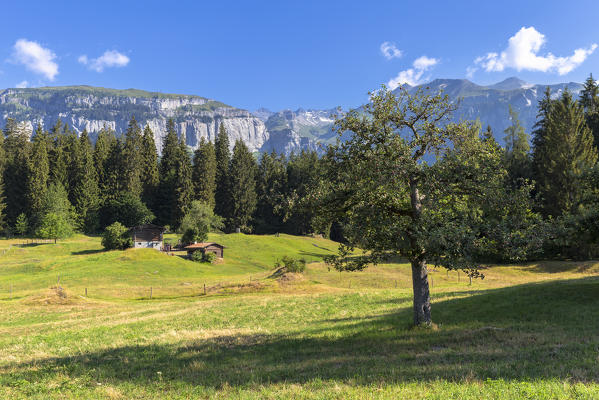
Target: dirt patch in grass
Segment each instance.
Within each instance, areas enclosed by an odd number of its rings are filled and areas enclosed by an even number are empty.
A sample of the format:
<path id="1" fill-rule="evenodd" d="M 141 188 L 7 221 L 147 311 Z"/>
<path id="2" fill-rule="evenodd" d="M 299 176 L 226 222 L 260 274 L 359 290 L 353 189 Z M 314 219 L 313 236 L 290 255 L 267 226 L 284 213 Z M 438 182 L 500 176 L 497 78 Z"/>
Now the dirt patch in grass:
<path id="1" fill-rule="evenodd" d="M 67 305 L 80 304 L 85 300 L 81 296 L 73 295 L 60 286 L 55 286 L 50 288 L 41 294 L 28 297 L 23 302 L 28 305 Z"/>

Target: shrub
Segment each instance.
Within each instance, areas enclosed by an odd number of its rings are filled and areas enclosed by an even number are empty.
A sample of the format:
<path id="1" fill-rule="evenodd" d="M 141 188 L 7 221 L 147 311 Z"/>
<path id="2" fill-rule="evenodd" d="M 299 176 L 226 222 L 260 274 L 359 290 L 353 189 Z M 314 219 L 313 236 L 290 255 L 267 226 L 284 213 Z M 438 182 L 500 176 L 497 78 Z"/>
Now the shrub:
<path id="1" fill-rule="evenodd" d="M 216 255 L 213 253 L 208 252 L 204 252 L 202 255 L 202 259 L 201 257 L 202 262 L 207 263 L 213 263 L 216 259 Z"/>
<path id="2" fill-rule="evenodd" d="M 200 250 L 193 252 L 191 255 L 191 260 L 193 261 L 205 263 L 213 263 L 216 258 L 215 254 L 208 252 L 204 252 L 203 254 Z"/>
<path id="3" fill-rule="evenodd" d="M 132 240 L 129 233 L 128 229 L 119 222 L 114 222 L 105 229 L 102 239 L 102 246 L 107 250 L 111 250 L 116 249 L 123 250 L 132 246 Z"/>
<path id="4" fill-rule="evenodd" d="M 302 258 L 300 259 L 295 259 L 285 255 L 282 259 L 275 264 L 275 267 L 278 268 L 284 267 L 287 272 L 300 273 L 305 272 L 306 260 Z"/>

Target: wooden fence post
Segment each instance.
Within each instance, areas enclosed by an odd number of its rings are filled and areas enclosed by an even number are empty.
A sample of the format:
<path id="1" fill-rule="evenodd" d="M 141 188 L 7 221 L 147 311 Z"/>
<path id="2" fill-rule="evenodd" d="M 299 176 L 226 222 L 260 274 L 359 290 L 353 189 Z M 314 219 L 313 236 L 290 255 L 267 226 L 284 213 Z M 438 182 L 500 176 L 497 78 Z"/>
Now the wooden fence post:
<path id="1" fill-rule="evenodd" d="M 203 292 L 205 296 L 206 294 L 206 284 L 204 283 L 203 288 Z"/>
<path id="2" fill-rule="evenodd" d="M 85 290 L 85 297 L 88 297 L 88 292 L 86 287 Z"/>
<path id="3" fill-rule="evenodd" d="M 152 287 L 150 287 L 150 301 L 152 298 L 152 291 L 153 291 Z"/>

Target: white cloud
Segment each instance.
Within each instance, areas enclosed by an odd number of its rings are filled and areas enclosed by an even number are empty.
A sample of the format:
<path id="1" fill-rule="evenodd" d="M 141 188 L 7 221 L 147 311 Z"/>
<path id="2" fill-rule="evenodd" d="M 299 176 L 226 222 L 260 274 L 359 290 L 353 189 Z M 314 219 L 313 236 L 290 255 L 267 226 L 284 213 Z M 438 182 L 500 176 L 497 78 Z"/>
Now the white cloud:
<path id="1" fill-rule="evenodd" d="M 434 58 L 430 58 L 425 56 L 421 56 L 415 60 L 413 64 L 414 68 L 418 69 L 419 70 L 427 70 L 432 67 L 436 65 L 438 62 L 438 60 Z"/>
<path id="2" fill-rule="evenodd" d="M 394 58 L 398 58 L 402 56 L 402 51 L 398 49 L 394 43 L 386 41 L 387 42 L 383 42 L 380 46 L 380 50 L 383 55 L 386 59 L 390 60 Z"/>
<path id="3" fill-rule="evenodd" d="M 86 65 L 91 69 L 97 72 L 103 72 L 104 69 L 110 67 L 124 67 L 129 63 L 130 59 L 125 55 L 115 50 L 106 50 L 99 58 L 89 59 L 87 55 L 82 55 L 78 58 L 78 62 L 84 65 Z"/>
<path id="4" fill-rule="evenodd" d="M 570 72 L 584 62 L 588 56 L 594 52 L 598 44 L 593 44 L 587 48 L 580 48 L 575 50 L 571 56 L 563 57 L 558 57 L 550 53 L 543 55 L 538 53 L 546 42 L 545 36 L 539 32 L 533 27 L 522 27 L 516 34 L 509 39 L 507 48 L 500 53 L 490 52 L 483 56 L 477 57 L 474 61 L 475 64 L 483 68 L 488 72 L 499 72 L 511 67 L 517 71 L 528 70 L 526 71 L 556 72 L 560 75 L 564 75 Z"/>
<path id="5" fill-rule="evenodd" d="M 466 77 L 470 79 L 471 79 L 476 71 L 478 71 L 478 69 L 477 67 L 469 66 L 466 69 Z"/>
<path id="6" fill-rule="evenodd" d="M 39 43 L 25 39 L 20 39 L 16 41 L 11 61 L 19 64 L 23 64 L 29 70 L 33 72 L 44 76 L 52 82 L 58 73 L 58 65 L 55 61 L 56 55 L 49 49 L 42 47 Z"/>
<path id="7" fill-rule="evenodd" d="M 18 88 L 27 88 L 29 86 L 29 82 L 26 80 L 20 81 L 22 82 L 17 83 L 15 87 Z"/>
<path id="8" fill-rule="evenodd" d="M 413 61 L 413 68 L 402 71 L 394 78 L 387 83 L 387 86 L 393 90 L 403 84 L 414 86 L 421 84 L 425 80 L 423 77 L 425 72 L 435 66 L 439 61 L 438 59 L 422 56 Z"/>

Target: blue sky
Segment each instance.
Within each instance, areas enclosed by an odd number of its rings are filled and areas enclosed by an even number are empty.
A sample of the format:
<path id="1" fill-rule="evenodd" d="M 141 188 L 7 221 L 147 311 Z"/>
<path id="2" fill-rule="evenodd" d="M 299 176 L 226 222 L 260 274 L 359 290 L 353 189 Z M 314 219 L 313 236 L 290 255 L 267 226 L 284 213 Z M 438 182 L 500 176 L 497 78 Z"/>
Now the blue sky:
<path id="1" fill-rule="evenodd" d="M 250 110 L 262 107 L 273 109 L 352 107 L 367 101 L 367 92 L 384 84 L 415 83 L 437 78 L 468 78 L 479 84 L 495 83 L 512 75 L 533 83 L 581 82 L 593 71 L 599 76 L 599 23 L 599 1 L 584 0 L 572 2 L 523 0 L 515 1 L 265 1 L 188 1 L 102 1 L 52 2 L 31 1 L 3 3 L 0 27 L 0 88 L 20 86 L 50 86 L 82 84 L 116 88 L 134 88 L 171 93 L 197 94 Z"/>

